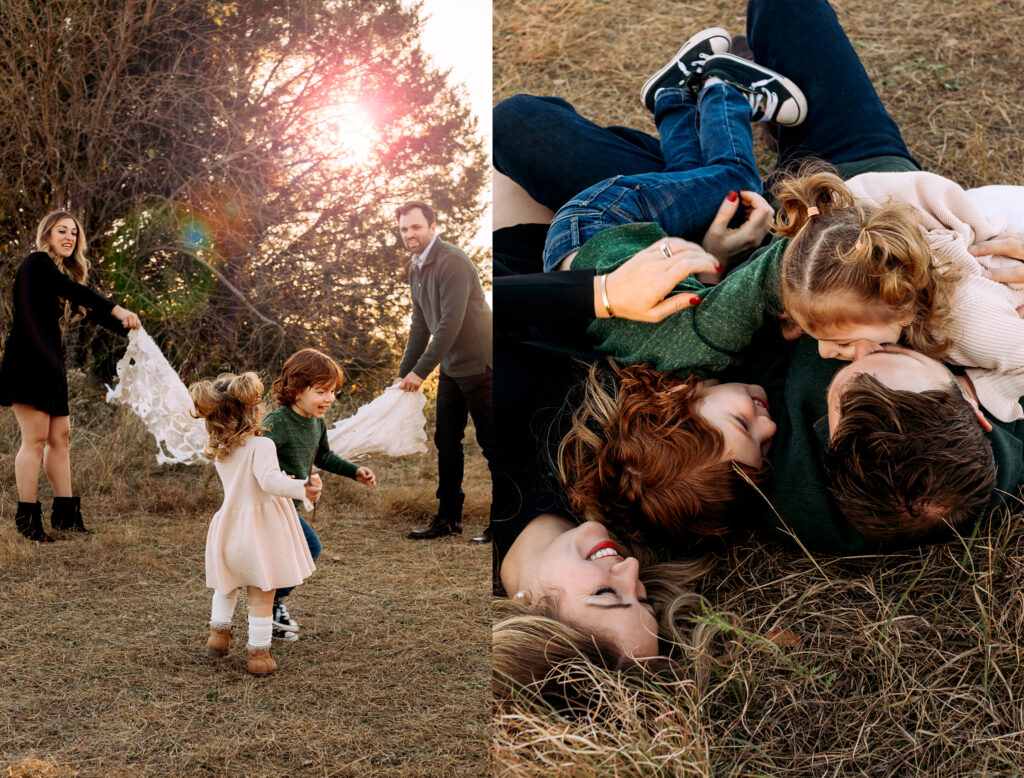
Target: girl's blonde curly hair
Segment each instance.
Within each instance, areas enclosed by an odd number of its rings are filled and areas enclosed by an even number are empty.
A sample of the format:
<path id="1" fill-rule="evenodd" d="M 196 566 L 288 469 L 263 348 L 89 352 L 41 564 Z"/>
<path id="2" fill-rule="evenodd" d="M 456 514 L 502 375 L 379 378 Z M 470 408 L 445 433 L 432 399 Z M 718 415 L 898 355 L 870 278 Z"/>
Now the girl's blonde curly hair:
<path id="1" fill-rule="evenodd" d="M 900 342 L 935 359 L 945 355 L 952 344 L 949 336 L 953 294 L 960 277 L 952 268 L 936 268 L 916 210 L 908 204 L 889 201 L 877 207 L 858 201 L 839 176 L 823 162 L 812 161 L 802 166 L 795 177 L 778 182 L 774 193 L 781 207 L 772 226 L 773 234 L 791 239 L 784 251 L 781 272 L 783 302 L 788 315 L 808 331 L 851 323 L 900 323 L 904 327 Z"/>
<path id="2" fill-rule="evenodd" d="M 209 440 L 204 451 L 205 456 L 213 461 L 223 460 L 227 457 L 250 436 L 259 435 L 264 431 L 260 403 L 264 388 L 256 373 L 250 371 L 237 376 L 229 373 L 223 374 L 213 381 L 198 381 L 188 388 L 195 407 L 192 413 L 193 417 L 205 419 Z"/>

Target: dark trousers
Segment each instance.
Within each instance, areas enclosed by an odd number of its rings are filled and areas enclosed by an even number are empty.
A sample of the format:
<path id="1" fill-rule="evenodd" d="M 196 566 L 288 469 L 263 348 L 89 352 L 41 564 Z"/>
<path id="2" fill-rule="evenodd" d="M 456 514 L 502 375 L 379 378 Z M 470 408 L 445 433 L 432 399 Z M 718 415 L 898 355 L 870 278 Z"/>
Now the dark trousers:
<path id="1" fill-rule="evenodd" d="M 463 377 L 455 377 L 439 373 L 434 441 L 438 452 L 438 487 L 436 494 L 439 501 L 438 517 L 453 522 L 461 521 L 464 496 L 462 485 L 464 469 L 464 456 L 462 444 L 468 419 L 471 415 L 475 426 L 477 441 L 487 462 L 493 480 L 494 444 L 493 421 L 493 372 L 489 369 L 484 373 Z M 493 515 L 494 502 L 490 508 Z"/>
<path id="2" fill-rule="evenodd" d="M 807 98 L 810 114 L 798 127 L 774 127 L 779 153 L 779 168 L 803 157 L 815 156 L 838 164 L 886 154 L 911 158 L 894 120 L 889 116 L 830 5 L 824 0 L 750 0 L 747 12 L 747 36 L 756 61 L 795 80 Z M 522 186 L 534 199 L 555 211 L 580 192 L 614 175 L 633 175 L 664 170 L 665 164 L 658 139 L 628 127 L 603 127 L 580 116 L 568 102 L 559 98 L 517 95 L 500 102 L 493 110 L 494 166 Z"/>

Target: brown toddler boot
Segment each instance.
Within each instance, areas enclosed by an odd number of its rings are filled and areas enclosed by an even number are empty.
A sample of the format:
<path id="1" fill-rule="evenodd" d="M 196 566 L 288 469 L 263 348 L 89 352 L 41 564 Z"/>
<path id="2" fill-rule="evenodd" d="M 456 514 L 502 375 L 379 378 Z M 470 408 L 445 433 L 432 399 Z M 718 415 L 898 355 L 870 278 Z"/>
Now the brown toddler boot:
<path id="1" fill-rule="evenodd" d="M 208 656 L 216 658 L 226 656 L 229 652 L 231 629 L 211 626 L 209 636 L 206 645 L 206 652 Z"/>
<path id="2" fill-rule="evenodd" d="M 269 647 L 265 647 L 256 649 L 249 647 L 247 650 L 247 669 L 249 673 L 258 676 L 265 676 L 271 674 L 277 670 L 277 664 L 271 654 Z"/>

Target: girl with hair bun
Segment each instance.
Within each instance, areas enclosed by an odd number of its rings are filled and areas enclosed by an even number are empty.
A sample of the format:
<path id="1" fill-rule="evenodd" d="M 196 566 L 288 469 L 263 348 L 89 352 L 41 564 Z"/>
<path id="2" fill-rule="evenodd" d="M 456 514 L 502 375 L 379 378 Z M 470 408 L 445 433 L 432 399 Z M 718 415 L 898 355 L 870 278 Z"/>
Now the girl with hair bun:
<path id="1" fill-rule="evenodd" d="M 254 372 L 237 375 L 226 374 L 213 381 L 196 382 L 188 389 L 195 406 L 194 417 L 205 419 L 210 438 L 204 454 L 214 462 L 224 488 L 224 502 L 210 523 L 205 553 L 207 586 L 214 589 L 207 652 L 213 658 L 228 654 L 233 613 L 240 588 L 246 587 L 249 606 L 248 629 L 248 673 L 267 676 L 278 668 L 270 653 L 273 597 L 277 588 L 298 585 L 316 569 L 291 500 L 301 500 L 309 511 L 323 488 L 317 475 L 300 482 L 282 473 L 273 441 L 262 436 L 260 403 L 264 387 Z"/>
<path id="2" fill-rule="evenodd" d="M 969 247 L 997 236 L 998 231 L 961 187 L 949 180 L 927 172 L 867 173 L 844 182 L 832 173 L 816 171 L 781 183 L 776 193 L 782 207 L 773 226 L 776 234 L 790 238 L 781 261 L 782 302 L 789 317 L 818 342 L 821 357 L 847 360 L 897 344 L 966 368 L 984 408 L 1006 423 L 1024 418 L 1019 399 L 1024 393 L 1024 324 L 1018 311 L 1024 304 L 1024 289 L 990 279 L 989 271 L 1015 261 L 1003 257 L 977 256 Z"/>

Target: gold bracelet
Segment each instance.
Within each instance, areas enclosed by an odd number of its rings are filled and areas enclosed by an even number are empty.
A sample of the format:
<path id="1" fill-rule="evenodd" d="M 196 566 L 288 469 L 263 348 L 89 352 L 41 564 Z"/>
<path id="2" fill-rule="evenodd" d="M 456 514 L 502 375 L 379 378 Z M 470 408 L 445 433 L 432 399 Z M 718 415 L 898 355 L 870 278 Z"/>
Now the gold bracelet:
<path id="1" fill-rule="evenodd" d="M 602 301 L 609 318 L 615 318 L 615 314 L 612 308 L 608 297 L 606 284 L 607 278 L 607 274 L 602 274 L 600 277 L 600 289 Z"/>

